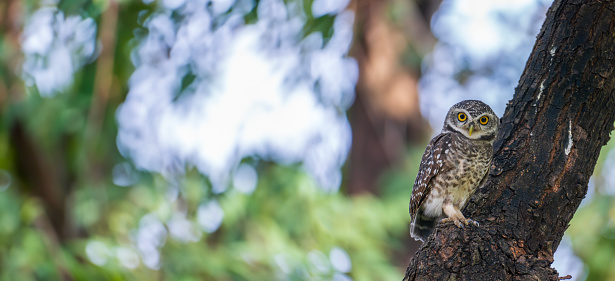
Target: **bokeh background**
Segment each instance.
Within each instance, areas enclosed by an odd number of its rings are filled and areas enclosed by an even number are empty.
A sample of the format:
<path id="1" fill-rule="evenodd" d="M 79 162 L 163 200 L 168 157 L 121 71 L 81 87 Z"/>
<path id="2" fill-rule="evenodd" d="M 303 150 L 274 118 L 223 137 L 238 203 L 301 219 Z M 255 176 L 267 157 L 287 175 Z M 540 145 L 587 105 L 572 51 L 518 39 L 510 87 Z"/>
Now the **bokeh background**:
<path id="1" fill-rule="evenodd" d="M 408 236 L 408 200 L 425 144 L 439 131 L 447 108 L 463 99 L 483 99 L 501 116 L 519 78 L 551 1 L 543 0 L 155 0 L 1 0 L 0 5 L 0 280 L 401 280 L 409 259 L 420 245 Z M 586 197 L 557 251 L 554 265 L 562 275 L 571 274 L 574 280 L 615 280 L 615 153 L 613 141 L 603 149 Z"/>

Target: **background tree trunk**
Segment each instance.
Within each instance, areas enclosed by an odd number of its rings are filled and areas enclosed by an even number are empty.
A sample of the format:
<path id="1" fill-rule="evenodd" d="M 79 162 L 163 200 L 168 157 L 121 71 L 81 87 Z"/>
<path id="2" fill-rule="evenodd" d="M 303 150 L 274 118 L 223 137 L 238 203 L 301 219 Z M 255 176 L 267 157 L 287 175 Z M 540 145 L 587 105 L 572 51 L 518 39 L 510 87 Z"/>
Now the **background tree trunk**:
<path id="1" fill-rule="evenodd" d="M 615 118 L 615 80 L 613 75 L 615 51 L 615 1 L 584 1 L 556 0 L 551 7 L 515 93 L 513 100 L 508 104 L 494 149 L 494 158 L 488 182 L 473 197 L 464 212 L 466 216 L 481 222 L 480 227 L 458 228 L 451 224 L 440 224 L 434 233 L 411 260 L 404 280 L 558 280 L 558 273 L 550 267 L 555 252 L 573 215 L 587 191 L 587 184 L 592 174 L 602 146 L 607 143 Z"/>
<path id="2" fill-rule="evenodd" d="M 420 68 L 420 58 L 432 50 L 436 42 L 429 28 L 429 23 L 441 0 L 420 0 L 404 1 L 414 13 L 407 17 L 408 21 L 402 24 L 394 23 L 387 12 L 394 1 L 384 0 L 353 0 L 349 6 L 355 13 L 355 23 L 356 37 L 350 53 L 357 61 L 360 73 L 356 88 L 356 98 L 348 114 L 352 125 L 353 141 L 348 163 L 346 193 L 353 195 L 364 193 L 379 194 L 379 181 L 384 172 L 403 161 L 406 145 L 425 142 L 430 134 L 429 125 L 421 115 L 417 87 Z M 402 63 L 409 48 L 417 51 L 416 65 Z"/>

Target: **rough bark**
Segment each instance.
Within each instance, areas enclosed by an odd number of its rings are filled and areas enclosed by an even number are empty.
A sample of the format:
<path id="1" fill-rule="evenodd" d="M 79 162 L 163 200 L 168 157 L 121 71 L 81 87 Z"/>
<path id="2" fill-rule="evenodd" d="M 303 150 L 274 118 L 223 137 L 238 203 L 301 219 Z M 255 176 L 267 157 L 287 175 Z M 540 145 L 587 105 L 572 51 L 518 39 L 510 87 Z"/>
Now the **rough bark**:
<path id="1" fill-rule="evenodd" d="M 488 181 L 473 197 L 464 212 L 465 216 L 477 220 L 481 225 L 460 229 L 451 224 L 440 224 L 411 260 L 404 280 L 558 280 L 558 274 L 551 266 L 553 256 L 571 219 L 587 191 L 587 184 L 592 174 L 602 146 L 609 140 L 615 118 L 615 77 L 613 72 L 615 65 L 615 1 L 584 1 L 556 0 L 549 10 L 512 101 L 508 103 L 494 149 L 493 163 Z"/>

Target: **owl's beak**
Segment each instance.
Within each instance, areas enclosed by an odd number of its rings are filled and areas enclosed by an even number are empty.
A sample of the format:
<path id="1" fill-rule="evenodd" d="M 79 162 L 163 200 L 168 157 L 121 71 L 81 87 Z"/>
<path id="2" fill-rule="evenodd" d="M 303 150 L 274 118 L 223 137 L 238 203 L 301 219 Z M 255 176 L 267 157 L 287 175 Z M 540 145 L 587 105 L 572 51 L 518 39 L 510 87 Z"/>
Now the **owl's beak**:
<path id="1" fill-rule="evenodd" d="M 470 124 L 469 131 L 469 136 L 471 136 L 473 132 L 474 126 L 474 124 Z"/>

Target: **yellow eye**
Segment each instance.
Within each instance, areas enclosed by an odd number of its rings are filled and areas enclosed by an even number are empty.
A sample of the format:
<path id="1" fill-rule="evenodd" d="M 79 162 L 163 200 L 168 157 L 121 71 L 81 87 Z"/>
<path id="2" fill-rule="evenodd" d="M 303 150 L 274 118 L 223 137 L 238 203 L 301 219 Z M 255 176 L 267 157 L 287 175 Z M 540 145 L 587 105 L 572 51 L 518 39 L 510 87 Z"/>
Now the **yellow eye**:
<path id="1" fill-rule="evenodd" d="M 487 116 L 482 116 L 479 120 L 480 124 L 484 125 L 488 123 L 488 119 L 489 120 Z"/>
<path id="2" fill-rule="evenodd" d="M 467 117 L 468 116 L 464 113 L 459 113 L 458 116 L 458 120 L 462 122 L 466 121 Z"/>

